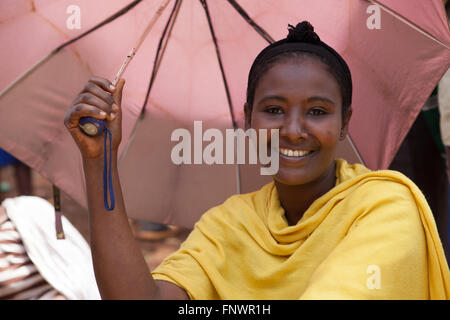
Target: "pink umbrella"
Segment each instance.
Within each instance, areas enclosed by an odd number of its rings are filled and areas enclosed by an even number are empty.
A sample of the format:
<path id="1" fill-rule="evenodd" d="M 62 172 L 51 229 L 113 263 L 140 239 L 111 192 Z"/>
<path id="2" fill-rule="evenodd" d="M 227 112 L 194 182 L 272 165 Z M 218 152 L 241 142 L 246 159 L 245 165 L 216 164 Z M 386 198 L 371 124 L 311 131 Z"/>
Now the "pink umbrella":
<path id="1" fill-rule="evenodd" d="M 304 20 L 310 21 L 321 38 L 342 54 L 351 68 L 354 84 L 353 115 L 350 126 L 350 137 L 340 146 L 339 155 L 353 162 L 362 162 L 372 169 L 387 168 L 418 112 L 440 78 L 450 66 L 450 34 L 441 0 L 383 0 L 375 1 L 353 0 L 342 1 L 284 0 L 173 0 L 163 12 L 124 74 L 127 81 L 123 98 L 123 137 L 120 152 L 120 171 L 129 217 L 191 227 L 203 212 L 235 193 L 255 190 L 271 178 L 260 175 L 254 166 L 234 165 L 174 164 L 170 154 L 176 142 L 170 141 L 174 129 L 187 128 L 194 137 L 194 120 L 201 120 L 203 132 L 208 128 L 226 129 L 242 127 L 246 85 L 249 68 L 256 54 L 270 42 L 286 36 L 288 25 Z M 82 205 L 87 206 L 80 153 L 63 124 L 64 115 L 71 102 L 91 75 L 113 78 L 127 55 L 160 5 L 161 1 L 137 0 L 127 4 L 118 0 L 3 0 L 0 5 L 0 40 L 2 44 L 0 83 L 0 146 L 36 170 Z"/>

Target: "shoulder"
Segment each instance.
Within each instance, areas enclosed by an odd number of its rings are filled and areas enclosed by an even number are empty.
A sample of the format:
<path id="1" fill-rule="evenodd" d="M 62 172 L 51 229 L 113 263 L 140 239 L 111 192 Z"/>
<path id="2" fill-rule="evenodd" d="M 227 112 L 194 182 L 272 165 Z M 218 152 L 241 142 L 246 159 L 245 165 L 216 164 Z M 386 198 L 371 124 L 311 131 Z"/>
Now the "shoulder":
<path id="1" fill-rule="evenodd" d="M 388 170 L 374 171 L 366 175 L 355 188 L 349 197 L 350 202 L 359 212 L 354 226 L 366 221 L 368 227 L 376 225 L 384 225 L 389 229 L 394 229 L 404 234 L 408 234 L 412 236 L 418 235 L 422 238 L 423 228 L 422 220 L 425 216 L 428 219 L 432 219 L 432 213 L 424 196 L 418 187 L 409 179 L 399 172 Z"/>
<path id="2" fill-rule="evenodd" d="M 367 221 L 369 226 L 375 224 L 387 225 L 391 226 L 398 225 L 403 230 L 422 230 L 422 218 L 432 219 L 432 214 L 427 202 L 423 194 L 417 186 L 408 178 L 400 172 L 389 170 L 380 170 L 378 171 L 369 171 L 352 177 L 336 187 L 340 192 L 343 208 L 351 214 L 357 222 Z"/>
<path id="3" fill-rule="evenodd" d="M 370 203 L 377 204 L 377 201 L 406 201 L 414 204 L 416 199 L 425 200 L 420 190 L 410 179 L 400 172 L 392 170 L 381 170 L 373 171 L 360 164 L 348 164 L 345 160 L 337 159 L 337 180 L 336 187 L 340 190 L 348 190 L 348 197 L 352 198 L 356 198 L 357 201 L 362 200 L 363 203 Z"/>
<path id="4" fill-rule="evenodd" d="M 366 196 L 372 199 L 391 201 L 405 201 L 414 204 L 418 202 L 426 201 L 421 191 L 413 181 L 400 172 L 391 170 L 380 170 L 376 171 L 372 171 L 363 175 L 356 191 L 361 196 Z"/>

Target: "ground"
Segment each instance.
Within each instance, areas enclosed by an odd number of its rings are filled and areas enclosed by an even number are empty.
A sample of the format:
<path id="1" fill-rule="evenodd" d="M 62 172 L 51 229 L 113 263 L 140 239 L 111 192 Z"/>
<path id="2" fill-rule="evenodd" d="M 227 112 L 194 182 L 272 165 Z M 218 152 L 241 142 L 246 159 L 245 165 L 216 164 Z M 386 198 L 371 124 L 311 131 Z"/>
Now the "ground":
<path id="1" fill-rule="evenodd" d="M 164 232 L 145 232 L 138 227 L 140 221 L 130 221 L 134 231 L 150 270 L 152 270 L 159 265 L 161 261 L 171 253 L 178 249 L 191 230 L 173 227 L 169 230 Z M 88 212 L 65 194 L 61 193 L 61 209 L 64 215 L 77 229 L 89 243 Z M 43 198 L 53 203 L 53 199 L 52 184 L 33 169 L 32 173 L 33 195 Z M 14 172 L 14 168 L 10 166 L 0 168 L 1 172 L 0 181 L 11 186 L 10 190 L 2 193 L 2 198 L 14 197 L 19 196 L 16 186 Z"/>

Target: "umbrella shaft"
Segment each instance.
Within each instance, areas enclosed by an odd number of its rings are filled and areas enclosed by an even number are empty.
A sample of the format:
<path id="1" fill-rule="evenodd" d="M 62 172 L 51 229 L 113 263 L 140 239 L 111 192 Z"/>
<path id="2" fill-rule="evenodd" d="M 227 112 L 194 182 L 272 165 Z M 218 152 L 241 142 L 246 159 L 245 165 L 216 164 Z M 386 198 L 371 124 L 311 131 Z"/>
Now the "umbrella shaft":
<path id="1" fill-rule="evenodd" d="M 121 67 L 115 77 L 112 82 L 112 83 L 115 87 L 122 74 L 125 70 L 132 59 L 135 55 L 136 53 L 136 48 L 132 48 L 130 52 L 127 56 Z"/>
<path id="2" fill-rule="evenodd" d="M 115 86 L 128 65 L 147 36 L 164 10 L 167 6 L 170 1 L 171 0 L 164 0 L 164 1 L 155 13 L 144 31 L 138 40 L 135 46 L 135 47 L 132 48 L 130 52 L 127 56 L 120 69 L 111 83 Z"/>

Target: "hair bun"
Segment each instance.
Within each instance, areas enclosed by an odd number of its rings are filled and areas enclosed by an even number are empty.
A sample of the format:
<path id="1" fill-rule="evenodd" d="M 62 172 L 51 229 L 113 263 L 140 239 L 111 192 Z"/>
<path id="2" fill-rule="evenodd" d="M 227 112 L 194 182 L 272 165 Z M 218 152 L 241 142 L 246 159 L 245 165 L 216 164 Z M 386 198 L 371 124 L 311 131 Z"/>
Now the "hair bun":
<path id="1" fill-rule="evenodd" d="M 307 21 L 303 21 L 303 22 L 297 24 L 297 26 L 295 27 L 289 24 L 289 28 L 288 30 L 289 32 L 287 38 L 288 42 L 298 42 L 317 43 L 321 41 L 319 37 L 314 31 L 314 27 Z"/>

